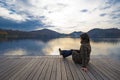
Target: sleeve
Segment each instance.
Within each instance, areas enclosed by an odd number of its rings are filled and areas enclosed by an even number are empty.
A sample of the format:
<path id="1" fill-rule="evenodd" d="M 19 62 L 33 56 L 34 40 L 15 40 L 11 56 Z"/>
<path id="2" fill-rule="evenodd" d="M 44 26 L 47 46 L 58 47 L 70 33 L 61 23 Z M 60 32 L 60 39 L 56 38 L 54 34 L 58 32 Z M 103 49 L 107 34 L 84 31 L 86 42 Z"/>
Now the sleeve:
<path id="1" fill-rule="evenodd" d="M 82 57 L 81 55 L 82 59 L 82 67 L 86 67 L 87 65 L 87 48 L 84 46 L 82 46 L 81 49 L 81 53 Z"/>

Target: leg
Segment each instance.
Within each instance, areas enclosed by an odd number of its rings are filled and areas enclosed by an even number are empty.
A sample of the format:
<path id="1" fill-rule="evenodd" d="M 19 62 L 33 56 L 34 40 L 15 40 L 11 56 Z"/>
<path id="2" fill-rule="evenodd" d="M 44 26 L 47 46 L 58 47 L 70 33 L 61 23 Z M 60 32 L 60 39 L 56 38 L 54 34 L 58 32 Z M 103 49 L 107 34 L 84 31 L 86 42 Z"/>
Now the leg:
<path id="1" fill-rule="evenodd" d="M 59 48 L 60 55 L 64 56 L 62 57 L 64 58 L 69 56 L 72 55 L 72 50 L 62 50 Z"/>
<path id="2" fill-rule="evenodd" d="M 79 53 L 80 53 L 80 50 L 75 49 L 71 49 L 71 50 L 76 52 Z"/>
<path id="3" fill-rule="evenodd" d="M 61 51 L 62 51 L 59 47 L 59 51 L 60 55 L 62 55 Z"/>
<path id="4" fill-rule="evenodd" d="M 81 64 L 82 62 L 82 60 L 79 52 L 78 54 L 78 51 L 74 50 L 76 51 L 72 51 L 72 58 L 75 63 Z"/>

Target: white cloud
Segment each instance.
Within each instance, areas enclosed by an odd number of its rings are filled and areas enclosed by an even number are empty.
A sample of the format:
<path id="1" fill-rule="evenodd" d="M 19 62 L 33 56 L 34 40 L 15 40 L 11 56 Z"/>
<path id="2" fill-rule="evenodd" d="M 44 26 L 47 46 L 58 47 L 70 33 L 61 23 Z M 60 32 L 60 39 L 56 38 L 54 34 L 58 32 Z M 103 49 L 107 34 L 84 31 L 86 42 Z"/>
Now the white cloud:
<path id="1" fill-rule="evenodd" d="M 25 20 L 22 16 L 15 13 L 12 13 L 8 10 L 4 8 L 0 7 L 0 12 L 1 10 L 0 15 L 0 16 L 4 18 L 9 19 L 16 21 L 19 21 L 17 22 L 21 21 L 25 21 Z"/>
<path id="2" fill-rule="evenodd" d="M 119 7 L 119 3 L 113 4 L 116 1 L 114 0 L 110 2 L 110 0 L 13 0 L 9 0 L 7 3 L 12 9 L 17 10 L 15 11 L 21 15 L 15 14 L 9 14 L 9 10 L 7 13 L 7 18 L 8 16 L 11 18 L 19 20 L 23 20 L 27 18 L 30 19 L 26 16 L 28 15 L 32 16 L 37 19 L 42 21 L 44 23 L 49 26 L 55 26 L 53 27 L 49 27 L 52 29 L 60 32 L 64 32 L 68 33 L 75 30 L 78 31 L 82 30 L 83 31 L 87 31 L 93 28 L 104 28 L 102 27 L 110 28 L 116 26 L 120 27 L 119 26 L 119 24 L 114 24 L 116 23 L 114 19 L 113 21 L 110 15 L 111 15 L 113 10 L 115 10 Z M 102 17 L 99 15 L 104 13 L 108 14 Z M 81 10 L 85 10 L 83 9 L 88 10 L 85 12 L 81 12 Z M 40 16 L 44 16 L 44 18 L 42 19 L 40 17 Z M 18 16 L 17 17 L 13 17 L 14 16 Z M 119 23 L 118 20 L 117 23 Z M 115 15 L 118 13 L 114 14 Z M 5 14 L 3 15 L 6 16 Z M 23 16 L 24 18 L 21 17 Z M 9 16 L 13 16 L 11 17 Z M 110 21 L 112 22 L 109 22 Z"/>

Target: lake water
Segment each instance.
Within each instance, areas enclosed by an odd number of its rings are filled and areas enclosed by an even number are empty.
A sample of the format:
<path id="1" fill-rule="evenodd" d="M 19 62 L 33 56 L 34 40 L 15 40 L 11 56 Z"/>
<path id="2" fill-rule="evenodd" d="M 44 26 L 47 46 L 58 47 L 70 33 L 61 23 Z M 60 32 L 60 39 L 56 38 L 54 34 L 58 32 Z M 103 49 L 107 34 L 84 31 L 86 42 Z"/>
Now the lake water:
<path id="1" fill-rule="evenodd" d="M 80 47 L 80 39 L 78 38 L 56 38 L 58 39 L 44 40 L 38 40 L 32 39 L 12 40 L 6 40 L 0 41 L 0 55 L 34 55 L 32 56 L 41 55 L 59 55 L 59 51 L 58 50 L 59 48 L 64 49 L 68 49 L 66 50 L 73 49 L 79 49 Z M 105 55 L 119 59 L 120 59 L 120 38 L 112 38 L 112 39 L 110 38 L 106 39 L 108 38 L 99 39 L 95 38 L 97 39 L 91 39 L 91 44 L 92 50 L 91 55 L 103 56 Z"/>

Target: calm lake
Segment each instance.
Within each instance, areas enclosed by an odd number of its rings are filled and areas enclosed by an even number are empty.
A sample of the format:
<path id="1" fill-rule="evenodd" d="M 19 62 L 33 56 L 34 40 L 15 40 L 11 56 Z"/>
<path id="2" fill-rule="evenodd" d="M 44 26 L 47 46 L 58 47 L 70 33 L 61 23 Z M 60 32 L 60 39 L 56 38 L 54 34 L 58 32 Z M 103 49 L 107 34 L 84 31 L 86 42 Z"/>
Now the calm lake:
<path id="1" fill-rule="evenodd" d="M 59 51 L 58 50 L 59 48 L 64 49 L 68 49 L 66 50 L 73 49 L 79 49 L 80 47 L 80 39 L 78 38 L 56 38 L 58 39 L 44 40 L 39 40 L 31 39 L 11 40 L 6 40 L 0 41 L 0 55 L 30 55 L 34 56 L 39 55 L 59 55 Z M 111 38 L 113 39 L 109 38 L 104 38 L 100 39 L 96 38 L 97 39 L 91 39 L 91 44 L 92 50 L 91 55 L 102 56 L 106 55 L 120 60 L 120 38 Z"/>

